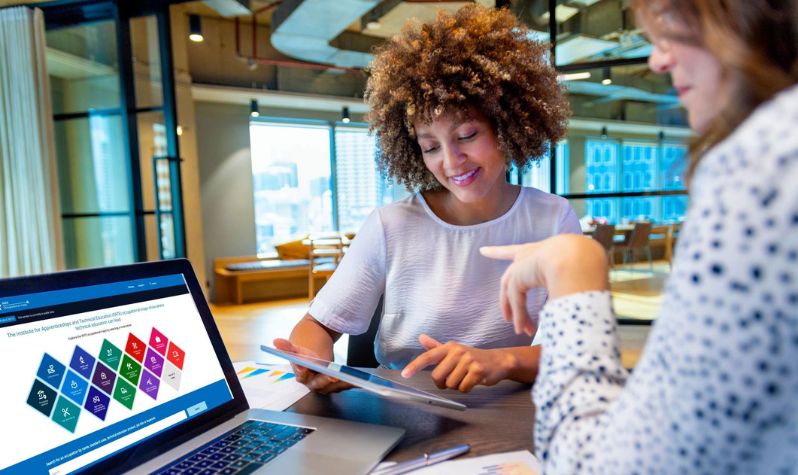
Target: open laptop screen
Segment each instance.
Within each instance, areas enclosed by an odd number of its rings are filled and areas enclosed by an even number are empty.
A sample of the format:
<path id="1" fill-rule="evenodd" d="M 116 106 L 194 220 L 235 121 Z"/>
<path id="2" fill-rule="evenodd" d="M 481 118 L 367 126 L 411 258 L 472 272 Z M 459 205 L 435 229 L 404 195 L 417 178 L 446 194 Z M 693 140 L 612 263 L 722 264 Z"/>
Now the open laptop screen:
<path id="1" fill-rule="evenodd" d="M 0 392 L 0 408 L 3 429 L 0 433 L 0 446 L 14 450 L 0 450 L 0 471 L 23 474 L 36 473 L 63 474 L 87 468 L 208 412 L 232 400 L 234 395 L 183 274 L 177 273 L 14 295 L 0 292 L 0 378 L 3 388 Z"/>

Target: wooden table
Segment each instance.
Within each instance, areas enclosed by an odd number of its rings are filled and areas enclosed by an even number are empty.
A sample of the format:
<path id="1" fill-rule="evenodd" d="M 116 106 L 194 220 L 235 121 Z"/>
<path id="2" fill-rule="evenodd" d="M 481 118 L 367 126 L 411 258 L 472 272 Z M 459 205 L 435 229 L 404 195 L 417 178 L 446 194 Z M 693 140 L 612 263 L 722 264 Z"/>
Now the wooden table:
<path id="1" fill-rule="evenodd" d="M 624 236 L 628 233 L 632 231 L 634 227 L 632 224 L 619 224 L 615 226 L 615 234 Z M 595 226 L 589 226 L 587 227 L 583 227 L 582 231 L 584 235 L 592 235 L 597 227 Z"/>
<path id="2" fill-rule="evenodd" d="M 428 451 L 442 449 L 460 443 L 471 443 L 471 451 L 464 457 L 519 450 L 532 450 L 534 414 L 529 385 L 508 381 L 504 381 L 493 387 L 477 386 L 469 395 L 450 390 L 443 391 L 444 396 L 467 405 L 468 409 L 462 411 L 385 399 L 361 389 L 354 389 L 327 396 L 311 393 L 295 403 L 288 411 L 405 428 L 406 433 L 399 445 L 384 460 L 398 462 L 419 456 Z M 427 371 L 421 372 L 406 382 L 416 388 L 431 392 L 438 392 Z M 395 380 L 403 380 L 397 371 L 380 368 L 374 370 L 364 369 Z"/>
<path id="3" fill-rule="evenodd" d="M 663 258 L 669 263 L 672 261 L 674 245 L 681 227 L 681 223 L 671 223 L 667 224 L 661 224 L 652 226 L 650 235 L 658 236 L 662 235 L 661 242 L 664 248 Z M 631 224 L 620 224 L 615 226 L 615 239 L 616 244 L 627 240 L 635 225 Z M 587 236 L 592 235 L 595 230 L 595 226 L 590 226 L 582 229 L 583 234 Z M 660 239 L 650 241 L 659 243 Z"/>

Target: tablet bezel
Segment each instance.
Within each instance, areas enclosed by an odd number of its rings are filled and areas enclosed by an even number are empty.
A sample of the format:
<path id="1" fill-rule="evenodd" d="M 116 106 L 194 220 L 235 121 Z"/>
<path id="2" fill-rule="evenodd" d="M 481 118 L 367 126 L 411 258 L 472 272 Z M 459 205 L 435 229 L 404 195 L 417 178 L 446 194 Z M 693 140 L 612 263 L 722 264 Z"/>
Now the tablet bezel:
<path id="1" fill-rule="evenodd" d="M 393 385 L 393 387 L 381 385 L 329 366 L 333 365 L 343 368 L 349 368 L 353 370 L 366 373 L 360 369 L 326 360 L 317 358 L 313 358 L 277 349 L 261 344 L 261 350 L 272 355 L 285 359 L 291 362 L 367 390 L 384 397 L 433 405 L 463 411 L 468 407 L 461 403 L 417 389 L 405 384 L 368 372 L 369 377 L 386 381 Z"/>

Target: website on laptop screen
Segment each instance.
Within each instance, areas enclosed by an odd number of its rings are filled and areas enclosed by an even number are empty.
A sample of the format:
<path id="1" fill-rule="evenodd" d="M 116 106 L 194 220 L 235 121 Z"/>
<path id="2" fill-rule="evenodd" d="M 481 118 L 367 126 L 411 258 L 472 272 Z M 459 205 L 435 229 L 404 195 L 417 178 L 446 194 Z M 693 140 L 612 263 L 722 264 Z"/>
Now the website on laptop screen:
<path id="1" fill-rule="evenodd" d="M 69 473 L 86 467 L 228 401 L 233 397 L 200 315 L 182 274 L 14 296 L 0 296 L 0 382 L 0 413 L 2 417 L 0 438 L 0 470 L 9 473 L 47 473 L 52 475 Z"/>

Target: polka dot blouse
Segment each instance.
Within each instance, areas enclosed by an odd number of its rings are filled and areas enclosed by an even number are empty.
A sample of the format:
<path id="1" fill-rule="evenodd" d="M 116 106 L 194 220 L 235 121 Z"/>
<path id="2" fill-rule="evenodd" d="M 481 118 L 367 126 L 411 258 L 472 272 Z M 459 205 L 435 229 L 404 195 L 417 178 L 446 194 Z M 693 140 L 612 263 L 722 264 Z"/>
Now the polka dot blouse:
<path id="1" fill-rule="evenodd" d="M 539 331 L 544 350 L 532 396 L 536 405 L 535 448 L 548 474 L 798 474 L 798 86 L 793 87 L 757 109 L 733 134 L 706 155 L 696 171 L 691 187 L 690 208 L 678 242 L 673 270 L 665 288 L 661 310 L 639 362 L 631 376 L 621 366 L 616 324 L 608 292 L 579 293 L 553 300 L 543 308 Z"/>

